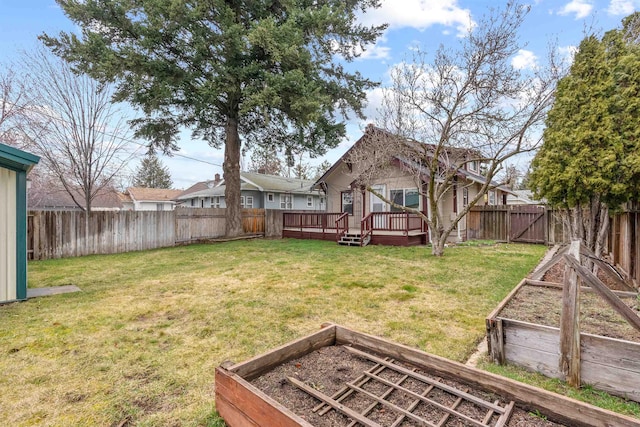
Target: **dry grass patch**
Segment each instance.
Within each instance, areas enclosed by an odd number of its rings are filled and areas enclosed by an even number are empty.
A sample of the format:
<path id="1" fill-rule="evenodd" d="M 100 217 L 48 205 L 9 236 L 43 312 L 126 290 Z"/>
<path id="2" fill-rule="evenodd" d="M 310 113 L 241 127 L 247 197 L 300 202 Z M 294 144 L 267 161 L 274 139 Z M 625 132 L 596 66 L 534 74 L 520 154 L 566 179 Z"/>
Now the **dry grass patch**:
<path id="1" fill-rule="evenodd" d="M 484 318 L 538 261 L 545 250 L 542 246 L 508 245 L 450 248 L 442 259 L 431 258 L 429 248 L 366 247 L 360 248 L 341 247 L 329 242 L 294 240 L 260 240 L 211 245 L 202 245 L 109 256 L 97 256 L 30 263 L 29 272 L 30 287 L 74 284 L 83 289 L 81 293 L 52 296 L 0 307 L 1 372 L 0 385 L 2 416 L 6 425 L 104 425 L 175 426 L 223 425 L 214 410 L 214 368 L 226 359 L 240 361 L 317 329 L 322 322 L 331 321 L 460 361 L 466 359 L 484 334 Z"/>

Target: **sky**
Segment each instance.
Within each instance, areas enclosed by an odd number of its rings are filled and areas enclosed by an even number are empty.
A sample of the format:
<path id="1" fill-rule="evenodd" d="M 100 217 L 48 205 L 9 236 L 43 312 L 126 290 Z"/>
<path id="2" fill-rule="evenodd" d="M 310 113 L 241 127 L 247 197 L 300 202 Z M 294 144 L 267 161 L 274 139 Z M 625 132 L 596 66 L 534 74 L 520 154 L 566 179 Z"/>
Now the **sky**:
<path id="1" fill-rule="evenodd" d="M 465 31 L 487 13 L 488 9 L 505 3 L 491 0 L 382 0 L 382 7 L 359 16 L 363 23 L 374 25 L 385 23 L 390 25 L 374 46 L 370 46 L 362 55 L 347 66 L 349 70 L 358 71 L 366 77 L 380 82 L 383 87 L 390 85 L 389 70 L 408 59 L 417 46 L 425 52 L 434 52 L 440 45 L 456 47 Z M 545 58 L 550 42 L 555 41 L 561 55 L 568 55 L 580 42 L 589 28 L 601 32 L 618 27 L 622 19 L 640 8 L 640 0 L 533 0 L 528 3 L 531 9 L 519 33 L 522 49 L 511 59 L 514 66 L 523 69 L 535 67 Z M 15 61 L 21 51 L 28 51 L 38 45 L 37 35 L 44 33 L 54 35 L 62 31 L 76 31 L 75 27 L 54 0 L 0 0 L 0 65 Z M 175 188 L 186 188 L 196 182 L 213 178 L 216 173 L 222 173 L 223 151 L 211 148 L 206 142 L 191 139 L 189 131 L 183 131 L 179 142 L 180 150 L 171 157 L 162 156 L 161 160 L 169 168 Z M 348 120 L 347 125 L 347 137 L 338 147 L 327 152 L 324 157 L 306 160 L 315 165 L 326 159 L 332 163 L 338 160 L 361 135 L 365 125 L 374 121 L 382 90 L 376 89 L 368 93 L 369 104 L 365 110 L 366 120 Z M 526 169 L 527 164 L 518 164 L 519 169 Z M 137 165 L 133 162 L 129 169 L 134 170 Z"/>

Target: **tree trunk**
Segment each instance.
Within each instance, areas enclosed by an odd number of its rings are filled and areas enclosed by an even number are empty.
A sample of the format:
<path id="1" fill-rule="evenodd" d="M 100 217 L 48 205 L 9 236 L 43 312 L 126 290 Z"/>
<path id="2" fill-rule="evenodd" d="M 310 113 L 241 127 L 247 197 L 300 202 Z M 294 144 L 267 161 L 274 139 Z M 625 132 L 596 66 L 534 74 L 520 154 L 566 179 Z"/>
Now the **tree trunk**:
<path id="1" fill-rule="evenodd" d="M 223 165 L 223 172 L 225 183 L 226 224 L 225 231 L 226 237 L 237 237 L 243 233 L 240 202 L 241 191 L 240 168 L 240 152 L 241 144 L 238 129 L 238 124 L 236 119 L 232 118 L 228 118 L 225 128 L 225 159 Z"/>

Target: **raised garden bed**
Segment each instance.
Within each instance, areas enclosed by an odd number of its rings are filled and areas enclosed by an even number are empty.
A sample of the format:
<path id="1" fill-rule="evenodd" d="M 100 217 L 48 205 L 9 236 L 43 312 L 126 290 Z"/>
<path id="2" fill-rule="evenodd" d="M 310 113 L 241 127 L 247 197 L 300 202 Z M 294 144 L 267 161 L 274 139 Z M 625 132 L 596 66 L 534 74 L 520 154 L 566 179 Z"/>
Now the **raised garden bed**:
<path id="1" fill-rule="evenodd" d="M 489 353 L 494 362 L 514 364 L 550 377 L 569 380 L 573 377 L 563 369 L 561 337 L 562 311 L 568 307 L 563 304 L 563 284 L 557 282 L 563 279 L 564 263 L 558 263 L 543 276 L 544 281 L 528 279 L 523 280 L 486 319 Z M 605 302 L 594 288 L 582 285 L 579 289 L 579 312 L 574 315 L 579 321 L 579 331 L 573 333 L 579 342 L 579 348 L 575 351 L 577 362 L 575 366 L 576 384 L 587 384 L 612 394 L 640 402 L 640 331 L 620 315 L 620 311 L 627 311 L 631 317 L 639 315 L 640 303 L 637 292 L 610 290 L 611 294 L 616 296 L 617 310 Z M 616 282 L 609 279 L 608 287 L 616 289 Z M 572 357 L 568 363 L 575 363 Z"/>
<path id="2" fill-rule="evenodd" d="M 638 426 L 637 420 L 482 371 L 373 336 L 353 331 L 330 323 L 317 332 L 244 362 L 235 364 L 228 362 L 216 369 L 216 408 L 229 426 L 349 426 L 353 425 L 388 426 L 440 425 L 445 426 Z"/>

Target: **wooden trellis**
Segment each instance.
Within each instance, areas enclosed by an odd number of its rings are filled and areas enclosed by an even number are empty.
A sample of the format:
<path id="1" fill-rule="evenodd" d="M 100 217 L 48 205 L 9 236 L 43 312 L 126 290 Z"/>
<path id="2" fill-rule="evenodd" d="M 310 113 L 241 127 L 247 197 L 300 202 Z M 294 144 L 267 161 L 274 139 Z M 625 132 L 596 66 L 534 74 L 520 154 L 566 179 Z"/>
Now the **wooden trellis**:
<path id="1" fill-rule="evenodd" d="M 313 409 L 322 416 L 333 409 L 342 413 L 353 420 L 349 426 L 358 424 L 370 427 L 377 427 L 381 425 L 367 417 L 377 406 L 397 414 L 396 419 L 389 425 L 395 427 L 400 425 L 407 419 L 431 427 L 441 427 L 453 420 L 460 421 L 467 425 L 481 427 L 492 426 L 501 427 L 506 425 L 514 407 L 513 401 L 503 407 L 497 402 L 491 402 L 470 394 L 465 390 L 461 390 L 430 377 L 396 364 L 389 358 L 383 359 L 373 355 L 350 347 L 345 347 L 349 352 L 375 363 L 369 370 L 365 371 L 356 379 L 347 383 L 331 397 L 294 378 L 287 378 L 291 383 L 322 402 Z M 373 402 L 363 410 L 358 411 L 343 404 L 346 398 L 356 393 Z M 413 412 L 422 404 L 439 414 L 439 419 L 436 423 L 431 421 Z M 411 397 L 411 402 L 404 408 L 388 400 L 394 393 L 400 393 Z M 450 405 L 446 405 L 430 397 L 436 390 L 456 398 Z M 463 413 L 459 409 L 464 403 L 478 408 L 482 416 L 478 417 Z M 378 394 L 365 390 L 364 385 L 375 381 L 384 386 L 384 391 Z M 410 379 L 421 384 L 422 392 L 419 393 L 402 385 Z M 383 371 L 392 371 L 397 379 L 392 381 L 381 376 Z"/>

